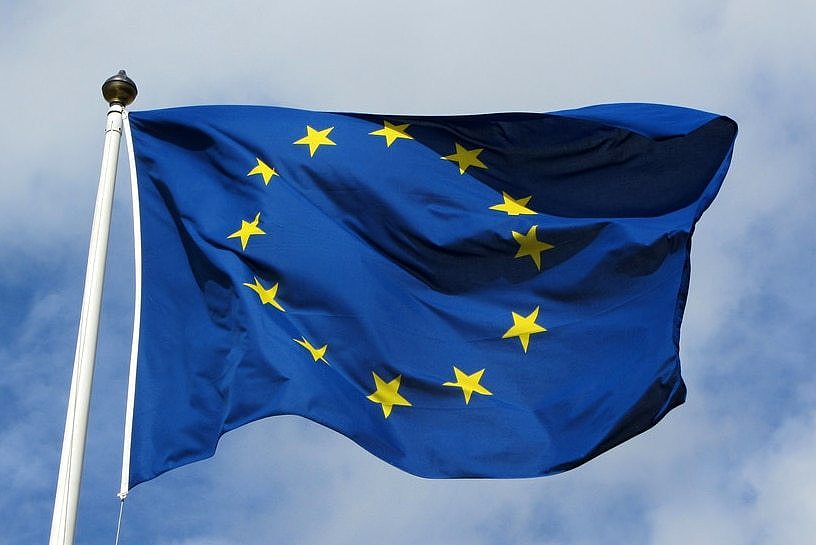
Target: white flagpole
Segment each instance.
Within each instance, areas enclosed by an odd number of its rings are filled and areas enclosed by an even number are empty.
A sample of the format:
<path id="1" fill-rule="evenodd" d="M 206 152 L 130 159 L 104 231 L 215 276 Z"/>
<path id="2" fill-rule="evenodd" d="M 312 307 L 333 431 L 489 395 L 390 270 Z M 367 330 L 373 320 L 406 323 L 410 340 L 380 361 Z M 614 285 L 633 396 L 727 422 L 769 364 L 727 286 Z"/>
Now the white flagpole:
<path id="1" fill-rule="evenodd" d="M 137 87 L 123 70 L 106 80 L 102 87 L 103 96 L 109 104 L 102 163 L 93 221 L 75 357 L 71 383 L 49 545 L 73 545 L 75 532 L 94 367 L 111 215 L 124 107 L 132 103 L 137 93 Z"/>

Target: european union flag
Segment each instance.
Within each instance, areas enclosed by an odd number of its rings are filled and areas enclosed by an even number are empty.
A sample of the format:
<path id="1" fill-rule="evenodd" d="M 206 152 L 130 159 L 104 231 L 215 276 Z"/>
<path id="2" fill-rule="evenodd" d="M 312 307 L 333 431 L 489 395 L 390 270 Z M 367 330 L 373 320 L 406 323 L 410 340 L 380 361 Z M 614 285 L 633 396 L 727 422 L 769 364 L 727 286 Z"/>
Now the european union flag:
<path id="1" fill-rule="evenodd" d="M 131 486 L 179 466 L 211 456 L 222 433 L 271 415 L 297 414 L 338 431 L 386 462 L 423 477 L 528 477 L 567 471 L 652 426 L 686 397 L 678 357 L 680 327 L 689 283 L 689 250 L 694 226 L 717 192 L 726 173 L 737 128 L 731 119 L 690 109 L 644 104 L 619 104 L 546 114 L 517 113 L 440 117 L 327 113 L 268 107 L 190 107 L 129 114 L 137 174 L 142 278 L 130 473 Z"/>

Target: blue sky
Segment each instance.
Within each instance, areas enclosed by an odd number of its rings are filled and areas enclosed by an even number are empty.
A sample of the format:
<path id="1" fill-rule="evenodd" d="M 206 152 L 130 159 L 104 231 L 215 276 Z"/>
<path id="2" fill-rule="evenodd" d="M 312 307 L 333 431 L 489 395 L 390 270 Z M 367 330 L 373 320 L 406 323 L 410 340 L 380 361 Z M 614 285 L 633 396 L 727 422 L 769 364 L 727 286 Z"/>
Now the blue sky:
<path id="1" fill-rule="evenodd" d="M 386 465 L 342 437 L 294 416 L 268 419 L 228 434 L 213 459 L 179 469 L 135 489 L 126 506 L 122 543 L 205 545 L 288 543 L 593 544 L 807 544 L 816 533 L 816 380 L 812 369 L 816 255 L 813 241 L 816 158 L 816 67 L 816 9 L 809 2 L 710 1 L 602 3 L 554 1 L 392 3 L 364 0 L 340 3 L 248 2 L 145 2 L 124 7 L 114 3 L 0 2 L 0 109 L 0 371 L 0 545 L 45 543 L 48 536 L 102 142 L 106 107 L 98 90 L 103 80 L 124 67 L 141 88 L 134 109 L 213 103 L 258 103 L 330 110 L 438 114 L 502 111 L 548 111 L 606 102 L 637 101 L 678 104 L 729 115 L 741 125 L 731 171 L 719 196 L 696 229 L 692 259 L 693 271 L 681 349 L 689 400 L 654 429 L 575 470 L 553 477 L 511 481 L 432 481 L 414 478 Z M 132 306 L 132 242 L 127 171 L 120 168 L 77 539 L 79 544 L 113 541 Z"/>

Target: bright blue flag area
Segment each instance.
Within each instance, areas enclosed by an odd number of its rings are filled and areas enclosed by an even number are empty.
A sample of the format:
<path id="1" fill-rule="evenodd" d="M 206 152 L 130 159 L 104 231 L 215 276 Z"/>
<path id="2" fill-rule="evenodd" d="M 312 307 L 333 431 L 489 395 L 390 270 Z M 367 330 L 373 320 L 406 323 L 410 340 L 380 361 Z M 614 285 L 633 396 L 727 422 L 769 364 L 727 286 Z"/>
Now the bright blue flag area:
<path id="1" fill-rule="evenodd" d="M 141 320 L 130 470 L 131 487 L 168 470 L 213 455 L 221 434 L 259 418 L 283 414 L 300 415 L 340 432 L 386 462 L 423 477 L 528 477 L 568 470 L 653 426 L 686 396 L 678 359 L 680 325 L 688 288 L 691 232 L 722 184 L 730 159 L 737 126 L 731 119 L 685 108 L 624 103 L 548 114 L 511 113 L 442 117 L 326 113 L 267 107 L 191 107 L 129 114 L 137 168 L 142 247 Z"/>

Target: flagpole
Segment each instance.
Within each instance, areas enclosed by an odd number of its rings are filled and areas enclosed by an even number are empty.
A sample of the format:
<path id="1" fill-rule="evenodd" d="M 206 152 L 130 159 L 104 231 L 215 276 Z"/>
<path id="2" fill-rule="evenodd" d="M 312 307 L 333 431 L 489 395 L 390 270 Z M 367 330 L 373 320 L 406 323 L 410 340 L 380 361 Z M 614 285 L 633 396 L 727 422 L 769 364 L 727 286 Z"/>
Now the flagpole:
<path id="1" fill-rule="evenodd" d="M 72 545 L 74 541 L 92 384 L 99 325 L 103 285 L 113 199 L 124 108 L 133 102 L 137 94 L 136 84 L 123 71 L 105 80 L 101 91 L 109 106 L 107 116 L 103 157 L 92 227 L 79 327 L 65 426 L 49 545 Z"/>

